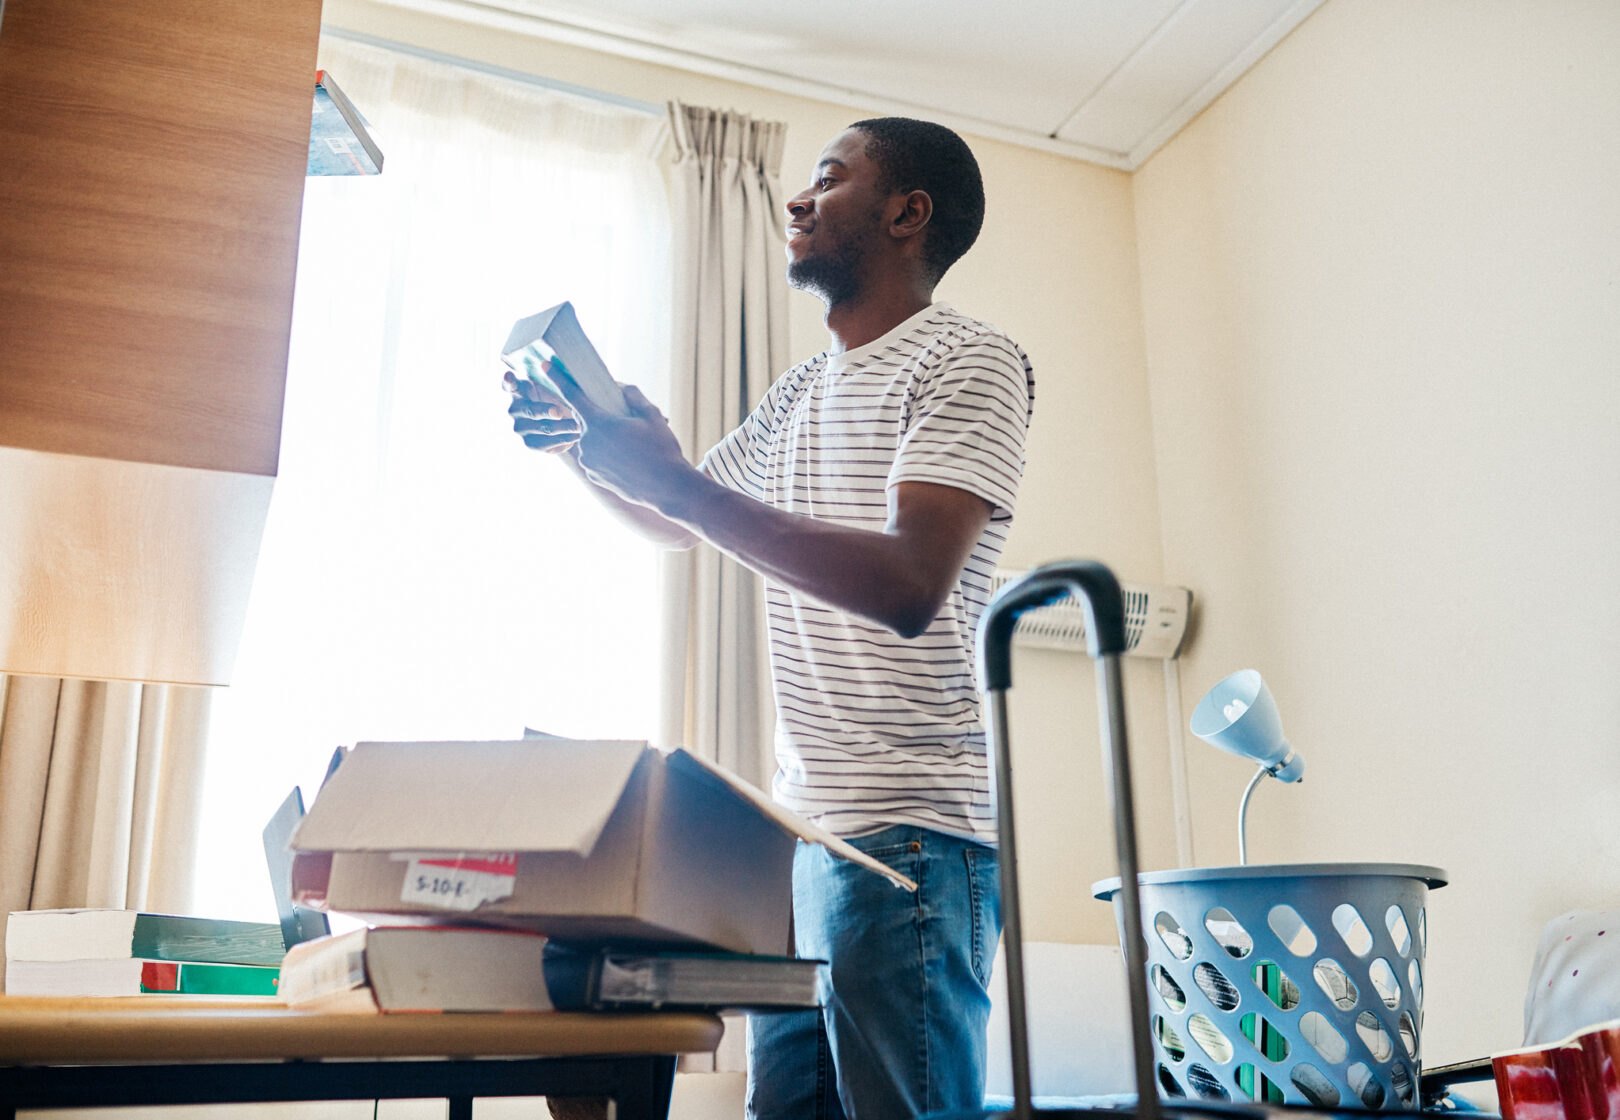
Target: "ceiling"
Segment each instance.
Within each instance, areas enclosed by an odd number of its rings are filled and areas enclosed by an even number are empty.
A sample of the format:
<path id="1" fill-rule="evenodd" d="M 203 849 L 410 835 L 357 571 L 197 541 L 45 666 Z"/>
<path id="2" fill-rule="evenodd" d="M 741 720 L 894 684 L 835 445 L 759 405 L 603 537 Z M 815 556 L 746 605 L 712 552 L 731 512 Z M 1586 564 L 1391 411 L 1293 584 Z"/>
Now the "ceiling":
<path id="1" fill-rule="evenodd" d="M 962 130 L 1128 170 L 1135 169 L 1317 8 L 1324 0 L 1001 0 L 814 0 L 797 4 L 781 0 L 438 0 L 434 7 L 455 7 L 456 15 L 623 55 L 882 113 L 926 116 Z"/>

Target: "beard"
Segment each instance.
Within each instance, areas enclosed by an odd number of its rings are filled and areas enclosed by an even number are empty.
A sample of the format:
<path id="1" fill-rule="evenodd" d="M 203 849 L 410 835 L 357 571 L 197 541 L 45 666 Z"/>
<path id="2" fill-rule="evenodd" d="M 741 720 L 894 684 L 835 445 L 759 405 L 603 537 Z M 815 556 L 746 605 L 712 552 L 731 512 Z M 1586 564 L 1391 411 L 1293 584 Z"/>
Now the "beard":
<path id="1" fill-rule="evenodd" d="M 829 308 L 844 303 L 859 294 L 861 283 L 853 254 L 845 250 L 828 255 L 808 257 L 788 262 L 786 277 L 790 287 L 818 295 Z"/>
<path id="2" fill-rule="evenodd" d="M 814 236 L 822 242 L 819 253 L 813 249 L 808 255 L 788 262 L 786 277 L 790 286 L 817 295 L 831 308 L 854 299 L 861 294 L 867 282 L 868 264 L 875 250 L 883 218 L 883 205 L 878 201 L 863 216 L 844 218 L 824 224 L 818 220 Z"/>

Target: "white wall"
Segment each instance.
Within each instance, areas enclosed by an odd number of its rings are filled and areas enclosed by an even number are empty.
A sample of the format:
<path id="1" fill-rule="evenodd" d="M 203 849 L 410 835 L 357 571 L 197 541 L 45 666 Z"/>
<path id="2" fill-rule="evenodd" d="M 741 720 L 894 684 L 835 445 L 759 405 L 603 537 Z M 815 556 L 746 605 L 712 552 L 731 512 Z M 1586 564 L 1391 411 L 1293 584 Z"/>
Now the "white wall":
<path id="1" fill-rule="evenodd" d="M 1565 910 L 1620 898 L 1620 402 L 1620 8 L 1608 1 L 1332 0 L 1133 177 L 1166 575 L 1201 592 L 1202 628 L 1182 667 L 1186 710 L 1223 674 L 1248 665 L 1262 670 L 1310 767 L 1302 786 L 1261 788 L 1250 811 L 1251 860 L 1409 860 L 1447 868 L 1453 883 L 1431 896 L 1425 1064 L 1464 1059 L 1516 1045 L 1530 959 L 1541 925 Z M 1189 744 L 1197 863 L 1235 863 L 1234 811 L 1249 768 L 1195 741 Z"/>

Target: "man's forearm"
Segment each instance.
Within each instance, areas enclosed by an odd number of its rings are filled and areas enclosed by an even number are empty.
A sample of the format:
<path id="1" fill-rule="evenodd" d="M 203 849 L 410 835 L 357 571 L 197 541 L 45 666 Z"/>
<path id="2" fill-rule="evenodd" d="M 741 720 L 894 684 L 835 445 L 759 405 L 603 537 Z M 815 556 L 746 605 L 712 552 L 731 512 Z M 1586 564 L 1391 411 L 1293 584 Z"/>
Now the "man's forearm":
<path id="1" fill-rule="evenodd" d="M 658 546 L 670 549 L 689 549 L 699 543 L 700 538 L 688 528 L 664 516 L 650 507 L 629 501 L 591 479 L 573 454 L 564 453 L 563 457 L 569 469 L 577 475 L 600 504 L 622 523 Z"/>
<path id="2" fill-rule="evenodd" d="M 934 491 L 914 500 L 910 511 L 892 508 L 888 525 L 881 531 L 846 526 L 780 510 L 728 489 L 695 471 L 657 499 L 659 512 L 753 570 L 828 605 L 867 618 L 908 637 L 922 632 L 937 614 L 990 513 L 988 505 L 960 491 L 914 483 L 917 491 Z M 978 521 L 964 528 L 959 508 Z"/>
<path id="3" fill-rule="evenodd" d="M 902 482 L 888 488 L 888 518 L 882 530 L 858 528 L 791 513 L 733 491 L 691 466 L 661 413 L 633 386 L 625 387 L 629 413 L 622 417 L 601 414 L 584 397 L 569 402 L 585 419 L 584 433 L 570 459 L 608 507 L 644 534 L 671 546 L 685 546 L 700 538 L 775 582 L 841 610 L 860 615 L 909 638 L 926 630 L 949 595 L 993 513 L 991 502 L 963 488 L 928 482 Z"/>

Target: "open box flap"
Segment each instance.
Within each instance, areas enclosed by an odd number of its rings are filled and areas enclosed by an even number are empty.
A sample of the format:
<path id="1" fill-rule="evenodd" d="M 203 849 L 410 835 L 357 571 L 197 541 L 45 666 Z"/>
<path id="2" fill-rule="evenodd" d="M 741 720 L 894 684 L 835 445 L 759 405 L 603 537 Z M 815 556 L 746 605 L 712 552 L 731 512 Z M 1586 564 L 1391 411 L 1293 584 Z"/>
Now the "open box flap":
<path id="1" fill-rule="evenodd" d="M 589 854 L 638 764 L 652 750 L 643 742 L 530 739 L 514 741 L 389 743 L 359 743 L 331 775 L 293 835 L 290 847 L 306 851 L 422 851 L 445 852 L 568 851 Z"/>
<path id="2" fill-rule="evenodd" d="M 915 882 L 846 842 L 777 804 L 759 789 L 720 767 L 683 749 L 675 749 L 667 755 L 667 765 L 674 771 L 704 776 L 721 783 L 765 815 L 785 831 L 809 842 L 822 845 L 835 855 L 884 876 L 897 886 L 913 892 L 918 888 Z"/>

